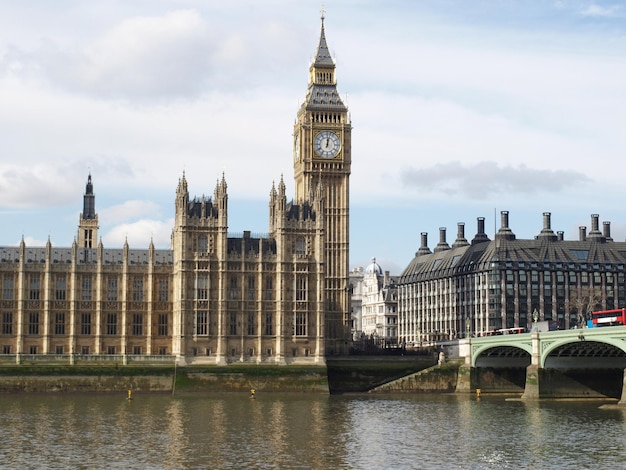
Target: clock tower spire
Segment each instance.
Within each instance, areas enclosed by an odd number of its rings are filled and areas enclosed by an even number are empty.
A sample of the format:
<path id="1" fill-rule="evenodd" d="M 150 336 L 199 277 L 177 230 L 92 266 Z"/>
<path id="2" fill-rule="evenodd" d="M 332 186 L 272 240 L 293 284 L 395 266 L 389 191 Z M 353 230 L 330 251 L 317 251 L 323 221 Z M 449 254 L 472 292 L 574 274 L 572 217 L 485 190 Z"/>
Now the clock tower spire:
<path id="1" fill-rule="evenodd" d="M 330 53 L 325 35 L 324 12 L 322 12 L 320 37 L 315 56 L 309 68 L 309 81 L 305 100 L 298 111 L 294 131 L 294 169 L 296 200 L 298 204 L 306 202 L 315 194 L 325 194 L 325 275 L 326 349 L 327 353 L 339 352 L 349 333 L 349 304 L 348 285 L 349 263 L 349 177 L 351 170 L 351 124 L 347 106 L 343 102 L 337 90 L 335 62 Z M 318 192 L 318 185 L 324 190 Z"/>

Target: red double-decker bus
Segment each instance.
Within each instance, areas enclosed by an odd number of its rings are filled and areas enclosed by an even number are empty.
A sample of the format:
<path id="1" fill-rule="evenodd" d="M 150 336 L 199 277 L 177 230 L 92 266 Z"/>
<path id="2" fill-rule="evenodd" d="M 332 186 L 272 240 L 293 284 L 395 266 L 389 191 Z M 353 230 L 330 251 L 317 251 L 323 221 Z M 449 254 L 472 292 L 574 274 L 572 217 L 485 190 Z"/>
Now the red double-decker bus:
<path id="1" fill-rule="evenodd" d="M 626 325 L 626 307 L 621 309 L 607 310 L 600 311 L 596 311 L 592 312 L 592 323 L 593 327 L 610 326 L 622 325 Z"/>

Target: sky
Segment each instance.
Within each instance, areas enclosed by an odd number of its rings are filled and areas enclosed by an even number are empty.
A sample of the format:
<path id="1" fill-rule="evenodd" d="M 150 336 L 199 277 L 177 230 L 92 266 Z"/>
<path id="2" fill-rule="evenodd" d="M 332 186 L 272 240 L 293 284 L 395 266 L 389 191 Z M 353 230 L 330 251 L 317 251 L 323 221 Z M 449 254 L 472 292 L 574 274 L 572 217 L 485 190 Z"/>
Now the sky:
<path id="1" fill-rule="evenodd" d="M 350 224 L 350 268 L 366 267 L 372 258 L 393 275 L 399 275 L 414 257 L 424 231 L 432 250 L 440 240 L 440 228 L 446 228 L 448 244 L 455 242 L 458 222 L 464 222 L 466 239 L 475 236 L 478 217 L 484 217 L 489 237 L 500 227 L 501 211 L 509 211 L 509 226 L 518 238 L 533 238 L 543 229 L 543 212 L 551 213 L 551 229 L 564 232 L 565 239 L 578 239 L 579 226 L 591 227 L 591 213 L 611 223 L 611 237 L 622 242 L 626 237 L 625 185 L 626 161 L 626 3 L 615 0 L 325 0 L 325 35 L 337 66 L 338 89 L 349 108 L 353 125 Z M 169 248 L 177 181 L 185 173 L 191 197 L 211 196 L 223 173 L 229 193 L 229 232 L 263 234 L 268 232 L 269 194 L 273 183 L 284 177 L 288 194 L 293 195 L 292 132 L 297 110 L 306 93 L 309 67 L 319 40 L 322 2 L 315 0 L 60 0 L 0 1 L 0 246 L 16 246 L 23 237 L 27 245 L 70 246 L 75 237 L 88 174 L 92 175 L 102 242 L 106 248 L 120 248 L 126 239 L 132 248 Z"/>

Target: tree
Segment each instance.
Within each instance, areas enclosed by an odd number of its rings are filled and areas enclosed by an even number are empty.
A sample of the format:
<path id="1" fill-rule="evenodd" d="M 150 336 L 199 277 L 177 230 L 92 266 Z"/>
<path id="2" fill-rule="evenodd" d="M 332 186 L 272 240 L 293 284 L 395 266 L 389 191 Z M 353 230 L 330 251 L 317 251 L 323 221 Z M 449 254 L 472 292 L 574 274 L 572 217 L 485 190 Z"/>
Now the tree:
<path id="1" fill-rule="evenodd" d="M 592 287 L 584 286 L 573 292 L 570 298 L 570 310 L 577 313 L 577 322 L 580 327 L 585 326 L 587 320 L 591 319 L 591 313 L 596 310 L 601 309 L 602 295 L 602 290 L 598 287 Z"/>

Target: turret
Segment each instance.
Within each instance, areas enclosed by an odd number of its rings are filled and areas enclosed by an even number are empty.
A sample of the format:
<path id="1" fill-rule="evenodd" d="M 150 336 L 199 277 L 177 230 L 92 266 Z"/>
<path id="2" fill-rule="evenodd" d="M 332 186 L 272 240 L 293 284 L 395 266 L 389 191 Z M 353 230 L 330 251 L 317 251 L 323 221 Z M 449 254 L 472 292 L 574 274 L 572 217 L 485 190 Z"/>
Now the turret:
<path id="1" fill-rule="evenodd" d="M 224 172 L 221 179 L 217 182 L 216 187 L 214 193 L 214 203 L 217 208 L 218 216 L 219 226 L 227 228 L 228 224 L 227 220 L 228 218 L 228 200 L 227 185 Z"/>
<path id="2" fill-rule="evenodd" d="M 95 211 L 95 196 L 93 190 L 93 186 L 91 174 L 89 174 L 84 195 L 83 204 L 83 210 L 80 215 L 79 222 L 77 242 L 79 247 L 84 248 L 90 248 L 95 247 L 98 237 L 98 217 Z"/>

